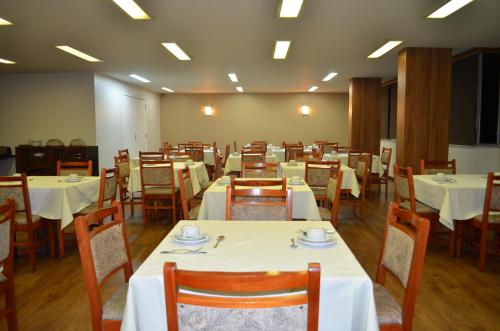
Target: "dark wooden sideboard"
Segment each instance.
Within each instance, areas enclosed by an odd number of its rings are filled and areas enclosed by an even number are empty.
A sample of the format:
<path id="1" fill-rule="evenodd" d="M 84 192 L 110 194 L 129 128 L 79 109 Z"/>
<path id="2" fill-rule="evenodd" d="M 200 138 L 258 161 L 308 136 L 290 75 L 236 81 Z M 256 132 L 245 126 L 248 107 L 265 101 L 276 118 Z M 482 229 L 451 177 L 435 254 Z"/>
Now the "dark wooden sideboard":
<path id="1" fill-rule="evenodd" d="M 98 146 L 87 146 L 75 147 L 71 146 L 53 147 L 40 147 L 28 145 L 21 145 L 16 147 L 16 171 L 19 173 L 24 173 L 28 175 L 56 175 L 57 169 L 57 160 L 69 161 L 92 160 L 93 170 L 92 172 L 94 176 L 99 176 L 98 151 Z"/>

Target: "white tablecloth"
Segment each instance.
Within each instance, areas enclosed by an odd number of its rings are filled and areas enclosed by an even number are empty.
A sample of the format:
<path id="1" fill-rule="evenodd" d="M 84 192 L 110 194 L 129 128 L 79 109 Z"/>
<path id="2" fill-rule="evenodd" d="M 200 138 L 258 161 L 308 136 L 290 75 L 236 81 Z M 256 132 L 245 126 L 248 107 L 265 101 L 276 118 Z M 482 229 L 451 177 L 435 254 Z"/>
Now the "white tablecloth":
<path id="1" fill-rule="evenodd" d="M 188 222 L 181 220 L 132 276 L 129 281 L 129 289 L 121 331 L 166 331 L 166 314 L 163 275 L 163 264 L 167 261 L 176 262 L 179 269 L 206 271 L 227 271 L 231 272 L 244 271 L 266 271 L 270 270 L 289 271 L 306 270 L 309 262 L 319 262 L 321 267 L 319 319 L 319 331 L 377 331 L 378 327 L 371 280 L 340 236 L 336 233 L 337 245 L 327 248 L 309 248 L 301 245 L 295 249 L 290 247 L 290 238 L 297 237 L 297 229 L 305 229 L 310 226 L 321 226 L 327 229 L 333 228 L 329 222 L 248 221 L 242 222 L 212 221 L 196 221 L 201 230 L 210 234 L 211 241 L 203 245 L 209 253 L 188 255 L 160 254 L 161 250 L 180 248 L 171 240 L 172 233 L 180 233 L 180 228 Z M 213 250 L 214 238 L 223 233 L 226 239 L 217 248 Z"/>
<path id="2" fill-rule="evenodd" d="M 350 189 L 353 196 L 358 197 L 360 193 L 359 185 L 356 178 L 355 171 L 351 168 L 341 163 L 341 169 L 343 172 L 342 189 Z M 305 179 L 305 163 L 301 162 L 297 162 L 297 166 L 292 166 L 287 163 L 283 162 L 280 165 L 280 175 L 283 177 L 290 178 L 294 176 L 298 176 Z"/>
<path id="3" fill-rule="evenodd" d="M 241 171 L 241 154 L 236 156 L 232 154 L 228 157 L 224 170 L 224 174 L 226 175 L 231 172 L 234 171 Z M 266 155 L 266 162 L 269 163 L 275 163 L 275 165 L 278 161 L 278 159 L 276 155 L 272 154 L 273 155 Z"/>
<path id="4" fill-rule="evenodd" d="M 486 175 L 448 175 L 454 182 L 441 184 L 434 180 L 435 175 L 414 175 L 414 183 L 416 199 L 436 209 L 440 209 L 440 222 L 450 229 L 454 230 L 453 220 L 466 220 L 482 213 L 483 209 L 486 186 Z"/>
<path id="5" fill-rule="evenodd" d="M 225 219 L 226 209 L 226 185 L 219 185 L 219 180 L 209 187 L 204 193 L 198 217 L 199 220 L 216 220 Z M 314 195 L 314 194 L 307 184 L 301 185 L 289 185 L 287 186 L 293 190 L 292 195 L 292 217 L 297 219 L 316 220 L 321 220 L 321 219 Z"/>
<path id="6" fill-rule="evenodd" d="M 380 175 L 381 176 L 383 175 L 384 171 L 383 165 L 382 165 L 380 157 L 377 155 L 373 155 L 372 153 L 372 173 L 375 173 Z M 322 160 L 325 161 L 340 160 L 342 164 L 348 165 L 347 164 L 348 158 L 348 154 L 334 154 L 336 155 L 328 154 L 324 154 Z"/>
<path id="7" fill-rule="evenodd" d="M 61 219 L 61 228 L 67 227 L 73 220 L 73 215 L 94 202 L 98 201 L 99 187 L 99 177 L 83 177 L 80 182 L 65 182 L 66 176 L 30 176 L 28 179 L 28 191 L 29 191 L 32 213 L 48 219 L 56 220 Z"/>
<path id="8" fill-rule="evenodd" d="M 193 193 L 196 194 L 201 191 L 200 183 L 205 181 L 209 181 L 208 173 L 205 166 L 203 162 L 194 162 L 193 166 L 189 166 L 190 170 L 190 174 L 192 182 L 193 188 Z M 137 192 L 141 191 L 141 186 L 140 167 L 131 167 L 128 185 L 128 190 L 131 192 Z M 175 186 L 179 187 L 177 171 L 185 168 L 185 162 L 174 162 L 174 172 Z"/>

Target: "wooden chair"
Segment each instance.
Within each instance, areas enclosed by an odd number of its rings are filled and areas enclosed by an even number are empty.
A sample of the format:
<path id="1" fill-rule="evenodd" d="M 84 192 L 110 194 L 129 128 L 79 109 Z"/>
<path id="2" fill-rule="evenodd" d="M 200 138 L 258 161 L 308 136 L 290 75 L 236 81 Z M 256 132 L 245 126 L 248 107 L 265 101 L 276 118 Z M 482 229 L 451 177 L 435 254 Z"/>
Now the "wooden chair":
<path id="1" fill-rule="evenodd" d="M 242 150 L 241 153 L 241 159 L 242 164 L 246 162 L 260 162 L 262 163 L 266 161 L 266 152 L 264 151 L 248 151 Z"/>
<path id="2" fill-rule="evenodd" d="M 312 150 L 314 151 L 309 151 L 307 152 L 305 151 L 301 153 L 299 152 L 295 154 L 295 160 L 298 161 L 306 162 L 307 161 L 321 161 L 322 159 L 321 155 L 318 151 Z"/>
<path id="3" fill-rule="evenodd" d="M 340 197 L 342 188 L 343 174 L 339 163 L 338 165 L 333 165 L 330 169 L 330 175 L 326 189 L 327 205 L 329 205 L 329 208 L 319 207 L 319 210 L 322 220 L 327 220 L 331 222 L 334 227 L 337 227 L 338 221 L 338 214 L 340 206 Z"/>
<path id="4" fill-rule="evenodd" d="M 75 220 L 78 243 L 85 283 L 89 300 L 93 331 L 119 330 L 125 306 L 128 287 L 128 281 L 133 272 L 122 209 L 119 202 L 115 201 L 110 208 L 100 209 L 84 216 L 80 216 Z M 125 282 L 107 302 L 103 304 L 99 291 L 111 276 L 123 269 Z M 101 223 L 105 219 L 110 217 L 114 220 L 89 230 L 91 224 Z"/>
<path id="5" fill-rule="evenodd" d="M 54 226 L 55 222 L 44 219 L 42 217 L 32 214 L 26 175 L 6 177 L 0 177 L 0 201 L 4 201 L 9 198 L 14 199 L 16 206 L 14 229 L 15 233 L 25 233 L 25 236 L 15 236 L 13 247 L 19 251 L 19 248 L 25 248 L 28 254 L 31 272 L 36 272 L 36 253 L 42 245 L 49 244 L 51 257 L 55 257 L 55 243 Z M 44 237 L 40 234 L 40 230 L 48 232 L 47 237 Z M 28 241 L 21 241 L 21 237 L 26 237 Z"/>
<path id="6" fill-rule="evenodd" d="M 387 197 L 388 192 L 389 174 L 390 165 L 392 150 L 392 148 L 389 148 L 383 147 L 382 150 L 380 157 L 382 165 L 384 171 L 381 177 L 379 174 L 374 174 L 376 173 L 371 174 L 371 184 L 378 184 L 378 189 L 380 193 L 381 189 L 381 185 L 385 183 L 385 196 Z"/>
<path id="7" fill-rule="evenodd" d="M 426 161 L 422 158 L 420 161 L 420 175 L 434 175 L 438 173 L 450 174 L 456 174 L 456 162 L 454 158 L 450 161 Z"/>
<path id="8" fill-rule="evenodd" d="M 156 214 L 158 209 L 171 210 L 173 223 L 175 224 L 177 220 L 177 200 L 178 188 L 175 187 L 173 161 L 162 160 L 150 161 L 141 160 L 140 164 L 142 200 L 143 218 L 143 225 L 146 226 L 148 221 L 147 212 L 149 210 L 154 210 Z M 165 204 L 158 204 L 159 201 L 165 201 Z M 148 204 L 153 201 L 153 205 Z"/>
<path id="9" fill-rule="evenodd" d="M 184 162 L 188 160 L 188 159 L 192 159 L 192 153 L 188 152 L 176 152 L 172 151 L 168 154 L 167 155 L 167 160 L 171 160 L 174 162 Z"/>
<path id="10" fill-rule="evenodd" d="M 192 146 L 187 146 L 184 151 L 186 152 L 184 153 L 188 153 L 192 156 L 190 157 L 193 161 L 198 162 L 204 162 L 204 149 L 202 145 L 194 145 Z"/>
<path id="11" fill-rule="evenodd" d="M 296 160 L 298 155 L 303 155 L 304 151 L 304 146 L 302 145 L 290 145 L 286 144 L 284 148 L 285 148 L 285 162 L 287 162 L 291 160 Z"/>
<path id="12" fill-rule="evenodd" d="M 177 174 L 179 183 L 179 187 L 180 197 L 183 215 L 183 220 L 197 220 L 200 206 L 196 204 L 195 197 L 193 191 L 192 183 L 190 175 L 190 171 L 189 167 L 185 167 L 187 168 L 178 170 Z"/>
<path id="13" fill-rule="evenodd" d="M 315 200 L 322 202 L 327 201 L 326 192 L 326 187 L 327 187 L 330 175 L 330 167 L 335 166 L 340 167 L 340 161 L 306 161 L 305 168 L 305 182 L 309 185 L 315 196 Z"/>
<path id="14" fill-rule="evenodd" d="M 256 141 L 258 142 L 252 142 L 251 145 L 251 149 L 254 150 L 261 150 L 267 152 L 267 142 L 260 142 Z"/>
<path id="15" fill-rule="evenodd" d="M 208 330 L 215 328 L 226 330 L 241 330 L 245 328 L 240 322 L 259 318 L 258 324 L 264 323 L 266 330 L 286 330 L 299 329 L 311 331 L 318 329 L 320 281 L 320 265 L 316 263 L 308 263 L 308 270 L 289 272 L 218 272 L 179 270 L 175 262 L 164 262 L 164 281 L 168 330 L 175 331 L 186 329 L 196 330 L 203 328 Z M 197 312 L 215 314 L 221 318 L 215 318 L 217 325 L 197 325 L 194 318 L 186 318 Z M 277 320 L 270 318 L 278 309 L 285 318 Z M 181 292 L 181 288 L 188 288 L 197 291 L 188 293 Z M 211 293 L 224 293 L 225 296 L 205 295 Z M 284 295 L 268 296 L 274 293 L 279 293 Z M 307 308 L 301 306 L 307 304 Z M 207 323 L 204 319 L 201 323 Z"/>
<path id="16" fill-rule="evenodd" d="M 249 189 L 234 189 L 229 186 L 226 189 L 226 220 L 283 220 L 292 221 L 292 190 L 281 190 L 253 188 Z"/>
<path id="17" fill-rule="evenodd" d="M 68 176 L 72 174 L 76 174 L 82 176 L 92 176 L 92 160 L 84 161 L 69 161 L 65 162 L 57 159 L 57 176 Z"/>
<path id="18" fill-rule="evenodd" d="M 217 148 L 215 147 L 213 148 L 214 156 L 214 163 L 212 175 L 212 180 L 205 180 L 200 183 L 201 189 L 201 190 L 196 196 L 196 198 L 203 198 L 204 193 L 216 180 L 222 176 L 222 156 L 218 154 Z"/>
<path id="19" fill-rule="evenodd" d="M 145 152 L 139 151 L 139 159 L 142 160 L 163 160 L 164 158 L 164 154 L 161 152 Z"/>
<path id="20" fill-rule="evenodd" d="M 431 233 L 433 237 L 438 238 L 444 236 L 448 237 L 446 240 L 448 247 L 449 253 L 452 257 L 454 253 L 454 234 L 449 230 L 444 228 L 439 222 L 439 210 L 433 208 L 417 200 L 415 195 L 413 175 L 413 171 L 411 167 L 404 168 L 394 164 L 394 191 L 395 201 L 399 204 L 400 208 L 409 210 L 417 214 L 430 220 L 433 228 Z M 439 227 L 443 229 L 436 229 Z M 436 241 L 441 241 L 437 239 Z"/>
<path id="21" fill-rule="evenodd" d="M 236 141 L 233 142 L 234 152 L 238 152 L 237 145 Z"/>
<path id="22" fill-rule="evenodd" d="M 137 204 L 141 204 L 141 197 L 136 195 L 141 193 L 137 192 L 128 192 L 128 182 L 130 174 L 130 164 L 128 159 L 121 158 L 115 155 L 115 164 L 116 170 L 117 184 L 119 192 L 119 198 L 123 209 L 126 204 L 130 206 L 131 215 L 134 215 L 134 206 Z"/>
<path id="23" fill-rule="evenodd" d="M 242 162 L 242 173 L 241 177 L 246 178 L 274 178 L 278 177 L 278 165 L 273 163 L 260 163 L 246 162 Z"/>
<path id="24" fill-rule="evenodd" d="M 320 144 L 320 155 L 329 154 L 333 151 L 337 151 L 338 145 L 338 143 L 324 143 Z"/>
<path id="25" fill-rule="evenodd" d="M 479 237 L 475 236 L 471 238 L 465 237 L 470 244 L 479 249 L 479 270 L 484 271 L 485 269 L 488 246 L 493 246 L 496 248 L 495 252 L 498 256 L 500 249 L 500 222 L 500 175 L 496 175 L 492 172 L 489 172 L 487 179 L 487 183 L 482 214 L 477 216 L 466 222 L 467 227 L 475 229 L 479 231 Z M 462 231 L 463 224 L 461 220 L 457 222 L 460 228 L 457 255 L 460 255 L 461 242 L 463 238 Z M 488 235 L 493 232 L 493 236 Z"/>
<path id="26" fill-rule="evenodd" d="M 9 198 L 5 202 L 0 205 L 0 241 L 3 245 L 0 245 L 0 266 L 1 270 L 0 285 L 0 293 L 5 294 L 5 305 L 0 311 L 0 318 L 7 318 L 8 331 L 13 331 L 17 330 L 17 322 L 16 305 L 13 263 L 14 237 L 15 200 Z"/>
<path id="27" fill-rule="evenodd" d="M 121 149 L 123 150 L 118 150 L 118 154 L 117 155 L 120 159 L 125 158 L 128 160 L 130 160 L 130 157 L 128 149 Z"/>
<path id="28" fill-rule="evenodd" d="M 356 208 L 359 208 L 359 213 L 358 217 L 362 220 L 364 219 L 364 212 L 366 200 L 367 184 L 368 186 L 370 164 L 372 159 L 370 155 L 362 155 L 357 158 L 356 175 L 357 181 L 360 188 L 360 193 L 358 197 L 355 197 L 351 194 L 347 194 L 340 200 L 340 204 L 343 205 L 352 206 L 352 210 L 354 215 L 356 216 Z"/>
<path id="29" fill-rule="evenodd" d="M 296 143 L 294 142 L 290 142 L 282 141 L 282 146 L 284 149 L 286 145 L 302 145 L 302 142 L 300 141 Z"/>
<path id="30" fill-rule="evenodd" d="M 374 290 L 375 302 L 380 330 L 385 331 L 399 330 L 404 331 L 411 331 L 413 318 L 424 260 L 430 224 L 428 220 L 409 211 L 398 208 L 397 204 L 392 202 L 389 207 L 384 234 L 383 244 L 381 250 Z M 404 297 L 402 306 L 400 306 L 384 286 L 388 273 L 396 277 L 404 288 Z"/>

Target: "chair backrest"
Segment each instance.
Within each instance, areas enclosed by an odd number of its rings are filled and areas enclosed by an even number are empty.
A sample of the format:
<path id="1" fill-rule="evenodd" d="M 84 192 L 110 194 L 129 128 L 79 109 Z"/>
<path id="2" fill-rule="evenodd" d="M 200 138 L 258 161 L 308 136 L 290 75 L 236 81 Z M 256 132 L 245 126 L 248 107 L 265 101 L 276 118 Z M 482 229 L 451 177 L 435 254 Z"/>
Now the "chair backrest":
<path id="1" fill-rule="evenodd" d="M 319 152 L 319 151 L 314 150 L 312 151 L 305 151 L 301 153 L 296 153 L 295 158 L 296 161 L 304 161 L 302 162 L 309 161 L 321 161 L 322 158 L 320 153 Z"/>
<path id="2" fill-rule="evenodd" d="M 148 160 L 163 160 L 164 158 L 164 154 L 161 152 L 145 152 L 139 151 L 139 159 Z"/>
<path id="3" fill-rule="evenodd" d="M 321 144 L 320 145 L 320 153 L 323 154 L 329 154 L 333 151 L 336 151 L 338 147 L 338 143 L 323 143 Z"/>
<path id="4" fill-rule="evenodd" d="M 54 139 L 49 139 L 46 144 L 46 146 L 53 147 L 60 147 L 64 146 L 64 143 L 59 139 L 58 139 L 52 138 Z"/>
<path id="5" fill-rule="evenodd" d="M 26 175 L 22 174 L 21 176 L 4 176 L 0 177 L 0 201 L 4 201 L 9 198 L 15 201 L 15 213 L 24 213 L 26 216 L 27 224 L 28 228 L 32 226 L 32 215 L 29 194 L 27 180 Z"/>
<path id="6" fill-rule="evenodd" d="M 231 176 L 231 180 L 230 185 L 234 190 L 236 186 L 251 187 L 262 187 L 277 186 L 281 186 L 282 190 L 286 189 L 286 178 L 266 179 L 259 179 L 249 180 L 237 179 Z"/>
<path id="7" fill-rule="evenodd" d="M 336 165 L 332 165 L 330 169 L 330 175 L 326 189 L 326 196 L 328 200 L 331 205 L 331 221 L 334 227 L 337 225 L 338 214 L 340 206 L 340 197 L 342 188 L 343 176 L 343 172 L 341 168 L 340 164 Z"/>
<path id="8" fill-rule="evenodd" d="M 74 138 L 76 139 L 72 139 L 69 144 L 71 146 L 86 146 L 86 144 L 84 140 L 79 138 Z"/>
<path id="9" fill-rule="evenodd" d="M 233 142 L 234 152 L 238 152 L 237 145 L 236 141 Z"/>
<path id="10" fill-rule="evenodd" d="M 384 176 L 387 176 L 389 171 L 391 158 L 392 152 L 392 148 L 383 147 L 382 150 L 380 157 L 381 163 L 384 169 Z"/>
<path id="11" fill-rule="evenodd" d="M 57 176 L 67 176 L 72 174 L 76 174 L 82 176 L 92 176 L 92 160 L 84 161 L 70 161 L 64 162 L 66 161 L 57 160 Z"/>
<path id="12" fill-rule="evenodd" d="M 219 154 L 219 151 L 217 147 L 215 146 L 212 147 L 213 151 L 214 161 L 214 165 L 213 180 L 217 180 L 216 179 L 221 177 L 222 175 L 222 155 Z"/>
<path id="13" fill-rule="evenodd" d="M 371 172 L 371 163 L 372 159 L 371 154 L 361 154 L 357 160 L 357 164 L 355 169 L 356 177 L 360 186 L 360 198 L 365 200 L 366 191 Z"/>
<path id="14" fill-rule="evenodd" d="M 204 149 L 202 145 L 194 145 L 192 146 L 186 146 L 184 150 L 185 152 L 191 154 L 191 158 L 193 161 L 200 162 L 204 162 Z"/>
<path id="15" fill-rule="evenodd" d="M 405 289 L 402 308 L 403 326 L 403 330 L 410 330 L 419 287 L 420 277 L 422 272 L 430 225 L 429 220 L 418 215 L 410 211 L 399 208 L 397 203 L 392 202 L 389 207 L 384 234 L 384 237 L 377 271 L 376 282 L 382 285 L 385 283 L 387 272 L 395 276 L 401 283 Z"/>
<path id="16" fill-rule="evenodd" d="M 273 178 L 278 177 L 278 165 L 271 163 L 260 163 L 246 162 L 242 162 L 242 178 Z"/>
<path id="17" fill-rule="evenodd" d="M 316 263 L 308 263 L 308 270 L 289 272 L 217 272 L 178 270 L 175 262 L 164 262 L 164 282 L 168 330 L 173 331 L 188 329 L 199 329 L 201 325 L 185 325 L 194 320 L 190 318 L 182 318 L 201 312 L 216 316 L 217 324 L 220 329 L 232 330 L 243 319 L 249 321 L 256 320 L 256 324 L 260 324 L 267 318 L 269 322 L 277 310 L 283 318 L 274 322 L 280 324 L 269 327 L 286 330 L 299 329 L 311 331 L 318 329 L 320 279 L 320 265 Z M 184 288 L 193 289 L 196 293 L 185 293 L 180 290 Z M 214 296 L 210 293 L 224 292 L 225 296 Z M 273 293 L 280 294 L 276 296 L 268 296 Z M 307 309 L 303 309 L 303 305 L 307 305 Z"/>
<path id="18" fill-rule="evenodd" d="M 251 145 L 251 149 L 254 150 L 262 150 L 266 152 L 267 152 L 267 142 L 260 142 L 256 141 L 258 142 L 252 142 Z"/>
<path id="19" fill-rule="evenodd" d="M 290 142 L 282 141 L 282 146 L 284 149 L 286 145 L 294 145 L 294 146 L 298 145 L 302 145 L 302 142 L 300 141 L 296 143 L 294 142 Z"/>
<path id="20" fill-rule="evenodd" d="M 292 145 L 286 144 L 284 148 L 285 148 L 285 162 L 287 162 L 290 160 L 296 160 L 298 156 L 303 155 L 304 150 L 304 146 L 302 145 L 297 145 L 299 144 Z"/>
<path id="21" fill-rule="evenodd" d="M 104 208 L 105 203 L 107 208 L 109 206 L 116 200 L 117 176 L 117 172 L 116 168 L 109 168 L 111 169 L 102 168 L 100 176 L 100 187 L 98 201 L 98 208 Z"/>
<path id="22" fill-rule="evenodd" d="M 236 189 L 229 186 L 226 189 L 226 220 L 285 220 L 292 221 L 292 190 L 280 189 L 282 190 L 256 188 L 240 189 Z"/>
<path id="23" fill-rule="evenodd" d="M 268 142 L 263 140 L 255 140 L 254 142 L 253 140 L 251 144 L 263 144 L 267 146 Z"/>
<path id="24" fill-rule="evenodd" d="M 2 269 L 2 273 L 9 279 L 11 279 L 13 275 L 13 254 L 14 232 L 15 206 L 15 202 L 12 198 L 8 198 L 0 204 L 0 266 Z"/>
<path id="25" fill-rule="evenodd" d="M 226 167 L 227 159 L 229 158 L 230 152 L 230 144 L 227 144 L 226 147 L 224 157 L 224 167 Z"/>
<path id="26" fill-rule="evenodd" d="M 90 306 L 93 330 L 101 330 L 102 317 L 103 309 L 99 289 L 112 275 L 123 269 L 125 281 L 127 283 L 132 273 L 132 266 L 125 226 L 123 219 L 123 214 L 121 205 L 119 201 L 114 201 L 111 208 L 100 209 L 82 216 L 77 217 L 75 221 L 76 233 L 84 277 Z M 89 230 L 90 224 L 103 224 L 99 226 Z M 112 220 L 104 224 L 103 221 L 111 216 Z"/>
<path id="27" fill-rule="evenodd" d="M 496 175 L 491 171 L 487 176 L 487 183 L 482 216 L 482 221 L 484 226 L 487 226 L 489 220 L 490 212 L 500 212 L 500 175 Z"/>
<path id="28" fill-rule="evenodd" d="M 128 149 L 121 149 L 123 150 L 118 150 L 118 154 L 117 154 L 119 158 L 127 158 L 128 160 L 130 159 L 130 155 Z"/>
<path id="29" fill-rule="evenodd" d="M 183 217 L 186 221 L 190 219 L 189 214 L 189 210 L 193 208 L 194 202 L 194 194 L 191 177 L 190 175 L 190 171 L 189 167 L 185 167 L 187 168 L 177 170 L 177 174 L 178 178 L 180 195 Z"/>
<path id="30" fill-rule="evenodd" d="M 242 150 L 241 153 L 241 161 L 242 163 L 247 162 L 265 162 L 266 158 L 266 152 L 264 151 L 253 151 L 255 150 L 248 151 Z"/>
<path id="31" fill-rule="evenodd" d="M 146 193 L 146 188 L 154 187 L 169 188 L 174 187 L 174 168 L 172 160 L 156 160 L 148 161 L 140 160 L 140 164 L 141 184 L 143 195 L 145 191 Z"/>
<path id="32" fill-rule="evenodd" d="M 342 154 L 348 154 L 351 149 L 352 151 L 352 147 L 348 146 L 338 146 L 337 149 L 337 153 Z"/>
<path id="33" fill-rule="evenodd" d="M 188 159 L 192 159 L 192 153 L 188 152 L 170 151 L 168 155 L 167 153 L 167 159 L 176 162 L 184 162 L 188 160 Z"/>
<path id="34" fill-rule="evenodd" d="M 114 158 L 115 162 L 115 166 L 117 169 L 117 177 L 127 179 L 130 175 L 130 163 L 128 159 L 123 157 L 115 156 Z"/>
<path id="35" fill-rule="evenodd" d="M 456 174 L 456 162 L 454 158 L 450 161 L 426 161 L 422 158 L 420 161 L 420 175 L 433 175 L 438 173 L 451 174 Z"/>
<path id="36" fill-rule="evenodd" d="M 396 164 L 394 164 L 394 190 L 395 202 L 400 204 L 406 201 L 409 201 L 411 211 L 416 212 L 416 201 L 414 187 L 413 175 L 413 171 L 411 167 L 400 167 Z"/>
<path id="37" fill-rule="evenodd" d="M 339 159 L 334 161 L 306 161 L 305 168 L 305 180 L 308 185 L 314 187 L 326 187 L 330 176 L 330 167 L 335 166 L 340 167 L 340 163 Z"/>

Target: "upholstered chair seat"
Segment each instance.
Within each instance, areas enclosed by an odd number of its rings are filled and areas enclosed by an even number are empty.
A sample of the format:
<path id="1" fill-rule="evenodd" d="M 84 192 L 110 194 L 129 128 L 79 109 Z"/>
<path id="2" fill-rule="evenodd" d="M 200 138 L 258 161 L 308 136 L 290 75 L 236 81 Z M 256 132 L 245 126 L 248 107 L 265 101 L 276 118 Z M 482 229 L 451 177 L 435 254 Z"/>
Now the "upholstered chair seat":
<path id="1" fill-rule="evenodd" d="M 321 195 L 321 196 L 326 194 L 326 187 L 318 187 L 312 186 L 310 187 L 313 192 L 315 196 Z"/>
<path id="2" fill-rule="evenodd" d="M 103 310 L 102 319 L 105 320 L 121 320 L 123 316 L 124 312 L 125 306 L 128 290 L 128 283 L 124 283 L 114 294 L 103 306 Z"/>
<path id="3" fill-rule="evenodd" d="M 17 213 L 15 214 L 15 218 L 16 224 L 26 225 L 27 223 L 26 213 L 22 212 L 21 213 Z M 39 222 L 41 219 L 41 217 L 37 215 L 32 215 L 32 222 L 35 223 Z"/>
<path id="4" fill-rule="evenodd" d="M 237 204 L 231 206 L 231 219 L 234 220 L 288 220 L 288 207 L 285 205 L 275 205 L 271 206 L 263 205 L 257 205 Z"/>
<path id="5" fill-rule="evenodd" d="M 374 282 L 373 286 L 375 301 L 375 303 L 379 324 L 402 324 L 402 310 L 400 306 L 384 286 L 383 286 Z"/>
<path id="6" fill-rule="evenodd" d="M 2 283 L 6 281 L 7 281 L 7 279 L 5 275 L 4 276 L 3 272 L 0 272 L 0 283 Z"/>
<path id="7" fill-rule="evenodd" d="M 415 212 L 418 214 L 422 214 L 439 213 L 439 210 L 433 208 L 416 200 L 415 202 L 416 204 L 416 208 Z M 400 207 L 404 209 L 411 210 L 410 201 L 405 201 L 400 204 Z"/>
<path id="8" fill-rule="evenodd" d="M 493 213 L 489 213 L 488 218 L 488 223 L 500 223 L 500 213 L 495 213 L 491 212 Z M 482 214 L 475 216 L 473 219 L 474 221 L 481 222 L 483 218 L 483 215 Z"/>

